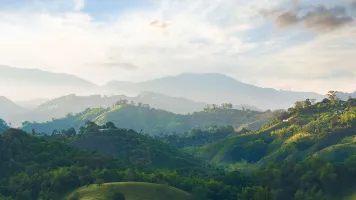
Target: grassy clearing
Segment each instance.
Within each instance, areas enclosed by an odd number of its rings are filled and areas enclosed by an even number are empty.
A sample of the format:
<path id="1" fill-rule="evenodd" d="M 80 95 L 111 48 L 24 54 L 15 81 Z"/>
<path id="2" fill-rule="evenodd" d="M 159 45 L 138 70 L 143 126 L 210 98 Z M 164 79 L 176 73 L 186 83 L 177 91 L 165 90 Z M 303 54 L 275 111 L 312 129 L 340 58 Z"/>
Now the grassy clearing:
<path id="1" fill-rule="evenodd" d="M 190 194 L 176 188 L 165 185 L 137 182 L 122 182 L 118 183 L 106 183 L 101 185 L 95 184 L 91 185 L 88 187 L 82 187 L 74 191 L 63 200 L 68 200 L 73 199 L 76 194 L 80 200 L 111 200 L 113 192 L 119 192 L 125 195 L 125 200 L 190 200 L 191 198 Z"/>

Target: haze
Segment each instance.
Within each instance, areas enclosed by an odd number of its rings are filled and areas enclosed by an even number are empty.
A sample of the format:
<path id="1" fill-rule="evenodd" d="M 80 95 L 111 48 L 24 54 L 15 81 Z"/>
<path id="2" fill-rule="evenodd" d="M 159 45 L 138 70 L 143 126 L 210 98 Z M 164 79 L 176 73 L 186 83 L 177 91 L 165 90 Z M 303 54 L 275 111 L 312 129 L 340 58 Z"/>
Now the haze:
<path id="1" fill-rule="evenodd" d="M 331 89 L 347 92 L 354 92 L 356 83 L 356 69 L 353 58 L 356 54 L 356 44 L 354 40 L 356 34 L 354 2 L 346 0 L 341 1 L 327 0 L 300 1 L 278 0 L 274 1 L 262 0 L 252 0 L 248 1 L 238 0 L 181 1 L 165 0 L 104 1 L 86 0 L 21 0 L 17 1 L 3 0 L 0 3 L 0 65 L 13 67 L 39 69 L 45 71 L 74 75 L 99 85 L 103 85 L 113 80 L 140 82 L 170 75 L 176 75 L 187 72 L 202 73 L 211 72 L 225 74 L 240 81 L 258 86 L 297 91 L 310 91 L 324 94 Z M 14 90 L 23 89 L 26 85 L 12 86 L 1 81 L 1 94 L 16 100 L 32 99 L 40 95 L 30 95 L 23 93 L 14 93 Z M 48 88 L 40 89 L 36 91 L 47 92 Z"/>

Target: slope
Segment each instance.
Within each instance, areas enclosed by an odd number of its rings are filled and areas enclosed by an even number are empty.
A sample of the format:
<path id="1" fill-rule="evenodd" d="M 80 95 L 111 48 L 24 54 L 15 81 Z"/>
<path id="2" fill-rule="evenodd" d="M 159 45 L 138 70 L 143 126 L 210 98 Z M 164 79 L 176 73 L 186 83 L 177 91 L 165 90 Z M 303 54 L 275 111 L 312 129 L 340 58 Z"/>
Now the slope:
<path id="1" fill-rule="evenodd" d="M 34 69 L 17 68 L 13 67 L 3 66 L 0 65 L 0 91 L 2 91 L 4 95 L 12 99 L 23 100 L 33 99 L 38 98 L 53 98 L 54 96 L 65 95 L 72 93 L 83 94 L 88 94 L 100 92 L 100 88 L 94 84 L 90 82 L 75 76 L 67 74 L 59 73 L 55 73 Z M 26 93 L 26 96 L 22 95 Z"/>
<path id="2" fill-rule="evenodd" d="M 0 118 L 3 118 L 4 120 L 8 120 L 13 116 L 26 112 L 26 109 L 23 108 L 13 102 L 7 98 L 3 96 L 0 96 L 0 109 L 1 113 L 0 114 Z"/>
<path id="3" fill-rule="evenodd" d="M 4 120 L 0 119 L 0 135 L 2 133 L 9 128 L 9 127 Z"/>
<path id="4" fill-rule="evenodd" d="M 293 108 L 289 109 L 289 113 L 285 116 L 284 121 L 289 117 L 288 122 L 284 122 L 277 120 L 266 125 L 261 129 L 243 134 L 229 137 L 224 140 L 201 148 L 201 156 L 212 161 L 228 164 L 245 160 L 251 163 L 255 163 L 259 165 L 264 165 L 269 162 L 280 162 L 286 159 L 291 159 L 299 162 L 310 156 L 318 157 L 331 162 L 335 162 L 343 160 L 356 153 L 356 142 L 355 138 L 356 132 L 356 112 L 354 108 L 349 108 L 347 102 L 341 101 L 335 104 L 327 103 L 319 103 L 302 108 Z"/>
<path id="5" fill-rule="evenodd" d="M 21 115 L 16 116 L 12 118 L 12 124 L 18 124 L 24 121 L 31 119 L 31 121 L 43 122 L 56 118 L 65 117 L 69 113 L 75 114 L 84 110 L 87 108 L 94 108 L 101 107 L 106 108 L 110 107 L 114 104 L 119 101 L 126 100 L 131 104 L 149 104 L 153 108 L 166 110 L 172 112 L 179 114 L 186 114 L 197 111 L 202 110 L 206 105 L 206 103 L 196 102 L 187 99 L 167 96 L 161 94 L 148 92 L 144 92 L 134 97 L 130 97 L 123 95 L 104 96 L 98 95 L 83 96 L 79 96 L 74 94 L 63 96 L 47 101 L 41 104 L 35 108 Z"/>
<path id="6" fill-rule="evenodd" d="M 164 143 L 145 135 L 139 134 L 131 130 L 116 128 L 114 124 L 110 122 L 103 126 L 99 126 L 92 122 L 88 122 L 81 129 L 80 135 L 72 140 L 71 144 L 80 149 L 90 151 L 96 151 L 100 153 L 113 156 L 133 165 L 143 165 L 145 166 L 163 169 L 186 168 L 198 168 L 203 166 L 201 162 L 188 154 L 181 152 L 174 148 Z"/>
<path id="7" fill-rule="evenodd" d="M 79 188 L 71 194 L 65 199 L 68 200 L 72 199 L 76 196 L 80 198 L 77 199 L 86 200 L 112 200 L 113 195 L 118 192 L 122 193 L 125 197 L 125 200 L 143 200 L 141 199 L 150 200 L 168 200 L 166 199 L 175 200 L 188 200 L 192 199 L 191 195 L 183 191 L 176 188 L 170 187 L 166 185 L 162 185 L 149 183 L 131 182 L 123 182 L 119 183 L 109 183 L 102 185 L 92 185 L 88 187 Z"/>
<path id="8" fill-rule="evenodd" d="M 136 106 L 128 104 L 119 104 L 107 109 L 103 108 L 87 109 L 84 111 L 75 115 L 68 114 L 65 118 L 55 119 L 53 121 L 44 123 L 35 123 L 25 122 L 22 128 L 29 132 L 34 129 L 38 132 L 50 133 L 55 129 L 59 130 L 63 129 L 67 129 L 71 127 L 75 128 L 76 130 L 88 120 L 90 120 L 102 125 L 110 121 L 120 127 L 134 130 L 139 132 L 142 131 L 149 134 L 154 134 L 179 132 L 187 132 L 194 128 L 204 128 L 205 126 L 218 125 L 232 125 L 235 127 L 239 127 L 240 125 L 252 122 L 257 121 L 264 117 L 261 112 L 253 111 L 244 111 L 232 109 L 218 109 L 198 112 L 188 115 L 181 115 L 172 113 L 167 111 L 150 108 L 146 105 L 138 105 Z"/>
<path id="9" fill-rule="evenodd" d="M 222 103 L 228 101 L 236 105 L 247 104 L 256 106 L 264 110 L 290 107 L 296 101 L 302 100 L 307 98 L 320 100 L 325 96 L 316 93 L 308 92 L 297 92 L 278 90 L 270 88 L 263 88 L 243 83 L 223 74 L 209 73 L 196 74 L 192 73 L 186 73 L 175 76 L 170 76 L 143 82 L 135 83 L 128 83 L 124 85 L 120 84 L 116 85 L 112 82 L 107 86 L 113 91 L 124 93 L 135 93 L 137 94 L 143 91 L 149 91 L 156 92 L 171 96 L 175 96 L 187 98 L 196 101 L 210 103 Z M 273 99 L 273 101 L 266 101 L 266 99 Z"/>

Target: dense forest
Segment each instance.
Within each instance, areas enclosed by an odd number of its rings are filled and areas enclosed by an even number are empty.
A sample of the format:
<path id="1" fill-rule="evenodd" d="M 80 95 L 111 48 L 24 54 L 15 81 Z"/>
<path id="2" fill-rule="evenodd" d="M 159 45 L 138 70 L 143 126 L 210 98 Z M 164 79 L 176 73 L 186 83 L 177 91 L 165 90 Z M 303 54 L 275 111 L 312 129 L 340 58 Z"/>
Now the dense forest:
<path id="1" fill-rule="evenodd" d="M 327 200 L 352 199 L 356 189 L 356 99 L 350 98 L 346 102 L 336 98 L 335 93 L 329 93 L 329 98 L 317 103 L 308 100 L 297 102 L 291 109 L 272 112 L 272 120 L 257 130 L 237 129 L 228 125 L 214 125 L 174 134 L 158 134 L 153 136 L 148 134 L 138 133 L 131 129 L 123 129 L 113 122 L 97 123 L 88 120 L 76 130 L 70 127 L 60 131 L 54 130 L 44 135 L 33 130 L 28 133 L 17 129 L 9 129 L 0 135 L 0 199 L 80 199 L 95 192 L 107 191 L 108 196 L 102 199 L 112 199 L 118 195 L 121 199 L 126 195 L 127 199 L 133 199 L 133 193 L 126 192 L 132 190 L 145 190 L 160 200 L 169 197 L 178 200 L 190 197 L 195 200 L 283 200 L 287 199 L 304 200 Z M 161 191 L 169 191 L 160 199 Z M 172 188 L 162 189 L 160 185 L 165 185 Z M 154 183 L 159 185 L 144 185 L 145 183 Z"/>
<path id="2" fill-rule="evenodd" d="M 7 124 L 4 120 L 0 119 L 0 133 L 1 133 L 7 129 L 9 128 Z"/>
<path id="3" fill-rule="evenodd" d="M 200 129 L 213 125 L 222 126 L 231 125 L 236 128 L 242 125 L 251 123 L 262 122 L 262 126 L 269 117 L 268 113 L 264 113 L 250 110 L 242 110 L 232 109 L 224 104 L 220 107 L 213 105 L 200 112 L 196 112 L 188 115 L 181 115 L 162 110 L 152 108 L 147 104 L 134 104 L 123 100 L 123 102 L 119 102 L 115 105 L 109 108 L 89 108 L 75 115 L 69 114 L 66 117 L 58 119 L 53 119 L 52 121 L 43 123 L 29 122 L 24 122 L 22 129 L 30 133 L 33 128 L 36 132 L 46 134 L 50 133 L 55 129 L 59 130 L 71 128 L 72 127 L 78 131 L 80 127 L 88 120 L 92 121 L 100 125 L 103 125 L 110 121 L 114 123 L 118 127 L 135 130 L 137 132 L 141 132 L 153 135 L 157 135 L 163 133 L 179 133 L 188 132 L 195 128 Z"/>

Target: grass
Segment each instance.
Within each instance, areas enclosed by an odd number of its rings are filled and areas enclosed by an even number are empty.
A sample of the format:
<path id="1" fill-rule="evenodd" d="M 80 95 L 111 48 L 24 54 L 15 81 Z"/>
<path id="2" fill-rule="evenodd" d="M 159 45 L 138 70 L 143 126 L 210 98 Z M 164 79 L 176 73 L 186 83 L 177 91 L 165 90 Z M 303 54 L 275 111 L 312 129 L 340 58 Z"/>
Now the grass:
<path id="1" fill-rule="evenodd" d="M 191 195 L 181 190 L 165 185 L 154 184 L 150 183 L 136 182 L 122 182 L 118 183 L 107 183 L 100 185 L 95 184 L 88 187 L 82 187 L 74 191 L 63 200 L 70 200 L 77 192 L 80 200 L 111 200 L 112 191 L 117 191 L 125 195 L 126 200 L 191 200 Z"/>

